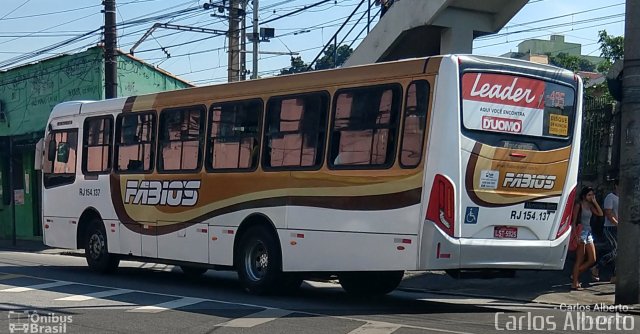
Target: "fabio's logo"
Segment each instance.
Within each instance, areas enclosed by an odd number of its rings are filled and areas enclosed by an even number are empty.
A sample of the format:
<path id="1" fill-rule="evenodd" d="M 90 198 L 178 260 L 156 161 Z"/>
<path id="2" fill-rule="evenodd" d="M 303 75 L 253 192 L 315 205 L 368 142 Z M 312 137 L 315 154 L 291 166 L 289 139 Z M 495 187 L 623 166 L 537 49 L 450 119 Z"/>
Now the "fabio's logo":
<path id="1" fill-rule="evenodd" d="M 505 176 L 502 186 L 509 188 L 518 188 L 537 189 L 541 189 L 550 190 L 554 188 L 557 177 L 554 175 L 547 175 L 539 174 L 539 175 L 523 173 L 516 173 L 508 172 Z"/>
<path id="2" fill-rule="evenodd" d="M 124 200 L 126 204 L 151 205 L 186 206 L 193 206 L 197 203 L 199 190 L 201 185 L 201 181 L 156 181 L 146 180 L 142 181 L 130 180 L 126 184 L 126 190 Z"/>

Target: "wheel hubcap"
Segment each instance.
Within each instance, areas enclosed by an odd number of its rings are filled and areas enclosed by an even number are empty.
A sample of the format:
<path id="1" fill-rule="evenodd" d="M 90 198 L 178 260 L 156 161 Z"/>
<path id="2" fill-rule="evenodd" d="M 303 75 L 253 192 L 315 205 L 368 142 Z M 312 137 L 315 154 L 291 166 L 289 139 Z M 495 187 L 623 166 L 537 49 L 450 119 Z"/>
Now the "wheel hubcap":
<path id="1" fill-rule="evenodd" d="M 267 272 L 268 268 L 269 261 L 268 257 L 268 253 L 262 242 L 257 241 L 248 251 L 245 256 L 245 266 L 246 272 L 252 281 L 258 281 L 264 278 Z"/>
<path id="2" fill-rule="evenodd" d="M 98 233 L 93 233 L 95 234 L 92 234 L 89 240 L 89 251 L 91 258 L 95 260 L 99 258 L 102 254 L 104 249 L 104 239 L 102 235 Z"/>

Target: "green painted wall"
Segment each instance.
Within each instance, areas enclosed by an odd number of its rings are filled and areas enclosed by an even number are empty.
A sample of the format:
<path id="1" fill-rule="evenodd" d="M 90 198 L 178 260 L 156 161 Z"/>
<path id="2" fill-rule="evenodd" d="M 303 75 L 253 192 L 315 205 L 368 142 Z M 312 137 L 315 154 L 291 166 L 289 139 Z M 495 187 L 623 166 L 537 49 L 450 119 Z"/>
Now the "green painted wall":
<path id="1" fill-rule="evenodd" d="M 0 136 L 18 135 L 43 131 L 50 112 L 55 105 L 61 102 L 75 100 L 98 100 L 104 98 L 104 71 L 103 52 L 101 48 L 92 48 L 82 53 L 62 56 L 0 73 L 0 100 L 10 122 L 0 123 Z M 189 87 L 189 84 L 159 71 L 153 67 L 122 54 L 118 59 L 118 96 L 130 96 Z"/>
<path id="2" fill-rule="evenodd" d="M 0 123 L 0 136 L 17 135 L 43 131 L 51 109 L 59 102 L 77 99 L 99 99 L 101 96 L 99 83 L 102 77 L 99 71 L 100 65 L 100 60 L 96 52 L 88 52 L 82 54 L 65 56 L 18 68 L 0 74 L 0 99 L 8 119 L 8 123 Z"/>
<path id="3" fill-rule="evenodd" d="M 39 186 L 37 173 L 34 169 L 35 143 L 43 133 L 50 112 L 55 105 L 61 102 L 76 100 L 98 100 L 104 98 L 104 71 L 103 48 L 95 47 L 78 54 L 61 56 L 0 73 L 0 102 L 9 122 L 0 122 L 0 184 L 3 190 L 3 197 L 8 197 L 8 152 L 7 139 L 10 135 L 18 147 L 14 152 L 14 160 L 21 160 L 22 164 L 14 165 L 16 176 L 21 178 L 24 185 L 20 191 L 24 196 L 24 203 L 16 205 L 17 238 L 22 240 L 39 239 Z M 131 96 L 189 87 L 191 85 L 134 58 L 121 54 L 118 58 L 118 97 Z M 10 207 L 5 199 L 0 199 L 0 239 L 8 239 L 12 237 L 12 219 Z"/>
<path id="4" fill-rule="evenodd" d="M 154 67 L 125 56 L 118 57 L 118 96 L 129 96 L 173 90 L 190 87 L 190 85 L 154 68 Z M 101 92 L 104 92 L 104 81 L 101 79 L 102 87 Z"/>
<path id="5" fill-rule="evenodd" d="M 36 240 L 40 238 L 41 234 L 40 221 L 38 217 L 39 202 L 34 199 L 38 194 L 38 184 L 36 172 L 32 167 L 34 163 L 34 156 L 33 151 L 28 150 L 15 155 L 20 158 L 24 167 L 14 170 L 15 176 L 21 179 L 21 183 L 19 188 L 15 189 L 20 195 L 21 199 L 16 201 L 16 229 L 17 239 L 24 240 Z M 0 237 L 6 239 L 11 238 L 13 232 L 11 207 L 5 202 L 9 200 L 4 198 L 0 202 Z M 8 169 L 8 161 L 2 161 L 2 181 L 6 183 L 9 176 Z M 6 186 L 3 192 L 3 197 L 9 195 Z"/>

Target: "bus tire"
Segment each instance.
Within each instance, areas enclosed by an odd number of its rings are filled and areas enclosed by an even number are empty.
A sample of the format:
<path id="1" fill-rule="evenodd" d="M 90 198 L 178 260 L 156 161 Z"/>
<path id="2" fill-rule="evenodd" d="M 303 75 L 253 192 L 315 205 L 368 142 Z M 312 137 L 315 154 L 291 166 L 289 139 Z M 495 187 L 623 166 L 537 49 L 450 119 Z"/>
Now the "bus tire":
<path id="1" fill-rule="evenodd" d="M 377 272 L 349 272 L 338 274 L 340 284 L 347 293 L 359 296 L 384 295 L 389 293 L 398 287 L 404 275 L 404 271 L 381 271 Z"/>
<path id="2" fill-rule="evenodd" d="M 282 263 L 278 242 L 275 236 L 270 231 L 263 227 L 258 226 L 250 229 L 241 237 L 237 254 L 237 269 L 240 280 L 246 291 L 253 294 L 266 294 L 279 292 L 284 277 L 281 271 Z"/>
<path id="3" fill-rule="evenodd" d="M 85 255 L 88 266 L 91 270 L 100 273 L 110 273 L 116 270 L 119 264 L 119 258 L 113 254 L 108 253 L 107 235 L 102 220 L 97 218 L 89 222 L 85 236 Z"/>
<path id="4" fill-rule="evenodd" d="M 180 268 L 183 273 L 188 276 L 192 276 L 194 277 L 202 275 L 206 272 L 208 271 L 208 269 L 203 267 L 181 265 Z"/>

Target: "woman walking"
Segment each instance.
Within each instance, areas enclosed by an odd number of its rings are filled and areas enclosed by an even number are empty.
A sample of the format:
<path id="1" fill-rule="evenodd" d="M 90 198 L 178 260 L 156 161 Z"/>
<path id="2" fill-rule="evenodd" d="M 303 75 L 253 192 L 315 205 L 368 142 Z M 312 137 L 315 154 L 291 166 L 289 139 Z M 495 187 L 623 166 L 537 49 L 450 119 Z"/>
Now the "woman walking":
<path id="1" fill-rule="evenodd" d="M 597 202 L 593 188 L 589 187 L 584 187 L 580 194 L 580 201 L 574 205 L 574 213 L 573 228 L 577 228 L 578 219 L 582 225 L 582 230 L 576 251 L 576 261 L 574 265 L 572 279 L 572 290 L 583 290 L 579 281 L 580 274 L 586 271 L 594 265 L 596 261 L 596 251 L 593 239 L 591 225 L 590 223 L 592 215 L 603 216 L 603 211 Z"/>

